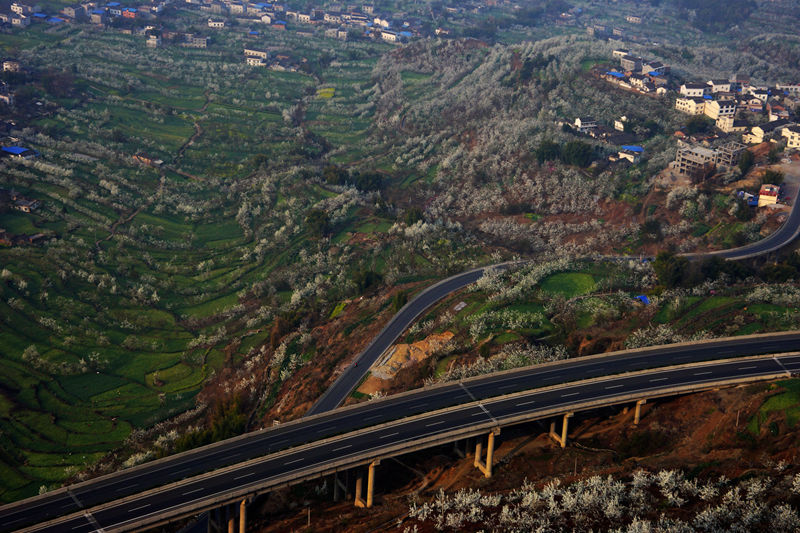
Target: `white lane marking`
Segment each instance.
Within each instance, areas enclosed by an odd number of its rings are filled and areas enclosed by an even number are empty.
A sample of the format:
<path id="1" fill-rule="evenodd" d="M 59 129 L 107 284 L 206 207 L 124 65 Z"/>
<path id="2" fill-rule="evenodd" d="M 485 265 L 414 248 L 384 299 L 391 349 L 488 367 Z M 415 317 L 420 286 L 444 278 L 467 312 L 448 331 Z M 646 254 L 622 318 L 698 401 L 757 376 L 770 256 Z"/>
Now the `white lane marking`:
<path id="1" fill-rule="evenodd" d="M 303 458 L 298 458 L 298 459 L 290 461 L 285 463 L 285 465 L 287 465 L 299 462 L 303 460 Z"/>
<path id="2" fill-rule="evenodd" d="M 285 439 L 276 442 L 271 445 L 273 446 L 279 446 L 288 442 L 289 441 Z"/>
<path id="3" fill-rule="evenodd" d="M 509 384 L 511 385 L 506 385 L 499 387 L 498 386 L 498 390 L 503 390 L 515 387 L 516 386 L 518 386 L 515 384 Z"/>
<path id="4" fill-rule="evenodd" d="M 333 450 L 334 452 L 346 449 L 352 447 L 352 445 L 347 445 L 340 447 Z"/>
<path id="5" fill-rule="evenodd" d="M 778 357 L 773 357 L 773 359 L 791 378 L 791 372 L 788 371 L 781 361 L 776 358 Z"/>
<path id="6" fill-rule="evenodd" d="M 532 400 L 533 401 L 528 401 L 520 403 L 517 403 L 516 406 L 522 406 L 532 404 L 536 402 Z"/>
<path id="7" fill-rule="evenodd" d="M 375 415 L 368 417 L 364 418 L 363 421 L 367 421 L 374 420 L 380 418 L 384 416 L 379 414 L 380 415 Z"/>
<path id="8" fill-rule="evenodd" d="M 704 372 L 698 372 L 693 374 L 694 376 L 698 376 L 712 374 L 712 371 L 706 371 Z"/>
<path id="9" fill-rule="evenodd" d="M 500 425 L 495 418 L 485 407 L 482 402 L 478 401 L 468 388 L 464 386 L 463 382 L 459 382 L 459 385 L 464 391 L 472 400 L 473 402 L 477 402 L 478 407 L 497 425 Z"/>
<path id="10" fill-rule="evenodd" d="M 191 469 L 191 467 L 188 467 L 181 469 L 174 472 L 174 474 L 176 474 L 187 471 Z"/>
<path id="11" fill-rule="evenodd" d="M 134 512 L 145 508 L 150 507 L 151 504 L 146 504 L 139 507 L 133 508 L 135 509 L 131 509 L 127 512 Z"/>
<path id="12" fill-rule="evenodd" d="M 320 429 L 315 432 L 317 433 L 321 433 L 326 432 L 331 430 L 333 428 L 329 428 L 325 427 L 327 428 Z"/>
<path id="13" fill-rule="evenodd" d="M 399 435 L 399 432 L 394 432 L 396 433 L 393 433 L 381 436 L 378 438 L 383 439 L 388 438 L 394 436 Z"/>
<path id="14" fill-rule="evenodd" d="M 245 478 L 250 476 L 255 475 L 255 472 L 251 472 L 234 478 L 234 480 L 237 480 Z"/>
<path id="15" fill-rule="evenodd" d="M 574 396 L 580 394 L 579 392 L 573 392 L 575 393 L 570 393 L 561 395 L 562 399 L 564 397 Z"/>
<path id="16" fill-rule="evenodd" d="M 195 489 L 181 494 L 183 495 L 187 495 L 198 492 L 204 490 L 204 488 L 203 487 L 196 489 Z"/>
<path id="17" fill-rule="evenodd" d="M 412 406 L 410 406 L 409 409 L 415 409 L 419 408 L 424 407 L 428 404 L 426 403 L 421 403 L 423 404 L 419 404 Z"/>
<path id="18" fill-rule="evenodd" d="M 75 529 L 85 528 L 87 524 L 80 524 L 80 525 L 72 527 L 71 530 L 77 530 Z"/>
<path id="19" fill-rule="evenodd" d="M 439 425 L 444 423 L 446 421 L 437 421 L 439 422 L 435 422 L 427 424 L 426 423 L 426 427 L 429 427 Z"/>
<path id="20" fill-rule="evenodd" d="M 738 370 L 748 370 L 757 368 L 757 366 L 753 365 L 754 366 L 739 367 Z"/>
<path id="21" fill-rule="evenodd" d="M 61 506 L 62 509 L 72 507 L 75 505 L 72 503 L 71 503 Z M 9 523 L 13 523 L 17 521 L 19 521 L 22 519 L 19 519 Z"/>
<path id="22" fill-rule="evenodd" d="M 669 379 L 670 378 L 664 377 L 662 378 L 651 379 L 648 381 L 653 382 L 665 381 Z"/>
<path id="23" fill-rule="evenodd" d="M 623 387 L 625 385 L 620 384 L 621 385 L 608 386 L 604 388 L 606 389 L 614 389 Z"/>
<path id="24" fill-rule="evenodd" d="M 128 489 L 137 487 L 139 485 L 137 484 L 132 484 L 134 485 L 129 485 L 115 490 L 115 492 L 120 492 Z"/>

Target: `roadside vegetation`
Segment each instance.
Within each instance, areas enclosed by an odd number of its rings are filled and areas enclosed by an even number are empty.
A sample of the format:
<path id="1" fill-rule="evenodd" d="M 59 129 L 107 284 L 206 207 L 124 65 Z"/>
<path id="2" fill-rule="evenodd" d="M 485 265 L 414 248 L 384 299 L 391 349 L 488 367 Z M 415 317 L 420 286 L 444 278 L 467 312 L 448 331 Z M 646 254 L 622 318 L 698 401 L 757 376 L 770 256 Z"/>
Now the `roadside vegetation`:
<path id="1" fill-rule="evenodd" d="M 146 47 L 142 37 L 80 25 L 39 25 L 0 34 L 0 48 L 26 66 L 23 73 L 2 73 L 2 79 L 18 89 L 9 134 L 42 155 L 32 160 L 0 160 L 0 186 L 42 202 L 31 215 L 0 205 L 0 227 L 15 235 L 37 236 L 37 241 L 0 247 L 0 501 L 11 501 L 86 475 L 89 466 L 100 472 L 210 442 L 300 411 L 353 353 L 355 337 L 361 342 L 426 283 L 473 266 L 519 257 L 540 259 L 537 264 L 480 281 L 475 290 L 444 303 L 412 327 L 407 340 L 454 329 L 456 338 L 414 382 L 622 347 L 637 330 L 662 326 L 678 337 L 777 330 L 798 325 L 793 302 L 751 300 L 758 291 L 776 290 L 768 282 L 796 280 L 793 260 L 759 271 L 759 283 L 736 271 L 687 279 L 680 270 L 670 279 L 643 262 L 615 263 L 566 259 L 595 254 L 648 254 L 665 245 L 680 251 L 750 242 L 776 226 L 772 218 L 748 215 L 729 193 L 691 188 L 652 192 L 656 175 L 673 157 L 677 142 L 672 134 L 686 119 L 657 98 L 612 93 L 584 68 L 614 48 L 559 29 L 534 42 L 465 39 L 420 41 L 401 47 L 361 40 L 344 42 L 277 32 L 251 37 L 241 28 L 215 33 L 209 48 Z M 607 123 L 626 114 L 649 156 L 634 166 L 609 165 L 610 146 L 566 131 L 558 123 L 588 113 Z M 284 72 L 248 67 L 242 59 L 242 47 L 256 45 L 288 56 L 299 68 Z M 682 56 L 680 68 L 696 68 L 713 50 L 728 69 L 731 52 L 711 42 L 695 59 Z M 177 10 L 175 26 L 185 30 L 205 24 L 199 13 Z M 752 74 L 779 74 L 784 67 L 757 60 Z M 495 36 L 517 31 L 504 23 L 485 30 Z M 766 37 L 753 48 L 764 55 L 773 42 Z M 555 5 L 538 15 L 559 16 Z M 633 299 L 642 294 L 652 297 L 649 305 Z"/>

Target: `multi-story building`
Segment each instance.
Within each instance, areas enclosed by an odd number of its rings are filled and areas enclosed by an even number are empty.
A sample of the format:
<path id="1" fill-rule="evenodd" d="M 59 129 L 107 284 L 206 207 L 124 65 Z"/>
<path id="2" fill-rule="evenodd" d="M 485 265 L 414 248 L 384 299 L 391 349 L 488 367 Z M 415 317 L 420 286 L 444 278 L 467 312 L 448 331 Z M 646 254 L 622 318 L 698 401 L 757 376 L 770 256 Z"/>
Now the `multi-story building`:
<path id="1" fill-rule="evenodd" d="M 681 86 L 679 91 L 681 95 L 688 97 L 702 97 L 710 93 L 710 89 L 708 85 L 696 83 L 685 83 Z"/>
<path id="2" fill-rule="evenodd" d="M 596 120 L 592 117 L 579 117 L 575 119 L 574 124 L 575 128 L 581 133 L 587 133 L 598 127 Z"/>
<path id="3" fill-rule="evenodd" d="M 731 100 L 719 101 L 721 100 L 709 100 L 705 102 L 704 111 L 705 115 L 715 121 L 722 116 L 731 116 L 735 115 L 736 109 L 736 102 Z"/>
<path id="4" fill-rule="evenodd" d="M 682 112 L 692 115 L 702 115 L 705 111 L 706 99 L 695 97 L 694 98 L 688 97 L 686 98 L 678 98 L 675 105 L 676 109 Z"/>
<path id="5" fill-rule="evenodd" d="M 642 59 L 634 56 L 626 55 L 620 59 L 620 64 L 623 70 L 633 72 L 640 72 L 642 65 Z"/>
<path id="6" fill-rule="evenodd" d="M 792 125 L 783 128 L 782 132 L 782 136 L 787 138 L 787 148 L 794 149 L 800 149 L 800 126 L 796 125 Z"/>
<path id="7" fill-rule="evenodd" d="M 225 26 L 225 22 L 224 20 L 220 20 L 208 19 L 208 27 L 211 28 L 217 28 L 215 29 L 224 28 Z"/>

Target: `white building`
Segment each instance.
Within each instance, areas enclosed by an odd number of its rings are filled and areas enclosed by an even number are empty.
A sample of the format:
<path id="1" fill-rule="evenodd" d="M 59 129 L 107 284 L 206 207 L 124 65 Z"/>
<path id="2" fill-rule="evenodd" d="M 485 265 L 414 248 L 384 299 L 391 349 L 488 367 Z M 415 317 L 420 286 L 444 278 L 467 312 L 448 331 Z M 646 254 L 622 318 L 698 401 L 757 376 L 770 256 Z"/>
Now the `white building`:
<path id="1" fill-rule="evenodd" d="M 702 97 L 710 93 L 710 89 L 708 85 L 693 83 L 686 83 L 680 86 L 680 94 L 687 97 Z"/>
<path id="2" fill-rule="evenodd" d="M 722 116 L 731 116 L 735 115 L 736 109 L 736 101 L 724 101 L 712 100 L 706 102 L 704 106 L 704 114 L 715 121 Z"/>
<path id="3" fill-rule="evenodd" d="M 211 28 L 217 28 L 217 29 L 226 27 L 225 26 L 225 21 L 223 20 L 218 20 L 208 19 L 208 27 Z"/>

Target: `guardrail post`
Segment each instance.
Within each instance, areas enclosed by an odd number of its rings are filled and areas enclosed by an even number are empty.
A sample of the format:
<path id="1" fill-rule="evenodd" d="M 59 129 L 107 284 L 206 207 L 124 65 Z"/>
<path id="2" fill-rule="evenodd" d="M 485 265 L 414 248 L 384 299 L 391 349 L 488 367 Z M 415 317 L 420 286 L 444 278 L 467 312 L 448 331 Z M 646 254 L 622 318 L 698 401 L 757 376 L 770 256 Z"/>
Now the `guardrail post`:
<path id="1" fill-rule="evenodd" d="M 371 508 L 373 503 L 374 485 L 374 477 L 375 467 L 380 464 L 380 460 L 375 460 L 369 464 L 367 478 L 367 490 L 366 501 L 362 497 L 363 472 L 362 474 L 361 472 L 356 480 L 355 497 L 354 503 L 356 507 L 365 508 Z"/>
<path id="2" fill-rule="evenodd" d="M 479 437 L 476 443 L 476 447 L 474 461 L 474 466 L 484 473 L 486 478 L 491 478 L 492 473 L 494 445 L 495 435 L 500 435 L 500 428 L 495 428 L 488 434 L 487 453 L 485 463 L 482 459 L 482 441 Z"/>
<path id="3" fill-rule="evenodd" d="M 561 448 L 565 448 L 567 443 L 568 429 L 568 419 L 575 414 L 570 412 L 563 415 L 562 428 L 561 434 L 560 436 L 555 432 L 556 422 L 552 420 L 549 436 L 561 446 Z"/>
<path id="4" fill-rule="evenodd" d="M 647 401 L 646 399 L 642 399 L 637 401 L 636 404 L 633 423 L 634 425 L 638 425 L 640 421 L 641 410 L 641 406 L 645 404 Z"/>

